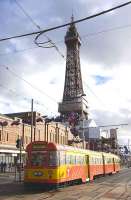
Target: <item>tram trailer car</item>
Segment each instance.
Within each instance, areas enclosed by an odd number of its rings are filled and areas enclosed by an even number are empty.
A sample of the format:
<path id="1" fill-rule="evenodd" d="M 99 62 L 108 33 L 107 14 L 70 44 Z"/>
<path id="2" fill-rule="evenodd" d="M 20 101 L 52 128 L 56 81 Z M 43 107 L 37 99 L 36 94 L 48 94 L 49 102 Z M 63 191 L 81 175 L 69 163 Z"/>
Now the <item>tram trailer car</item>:
<path id="1" fill-rule="evenodd" d="M 78 182 L 86 183 L 85 182 L 93 180 L 95 176 L 101 175 L 112 174 L 120 171 L 120 158 L 114 154 L 92 151 L 64 145 L 60 145 L 53 143 L 49 143 L 45 141 L 36 141 L 29 144 L 26 149 L 27 155 L 26 165 L 24 169 L 24 184 L 27 185 L 33 184 L 37 185 L 40 184 L 48 186 L 55 186 L 63 184 L 68 184 L 73 182 L 77 183 Z"/>

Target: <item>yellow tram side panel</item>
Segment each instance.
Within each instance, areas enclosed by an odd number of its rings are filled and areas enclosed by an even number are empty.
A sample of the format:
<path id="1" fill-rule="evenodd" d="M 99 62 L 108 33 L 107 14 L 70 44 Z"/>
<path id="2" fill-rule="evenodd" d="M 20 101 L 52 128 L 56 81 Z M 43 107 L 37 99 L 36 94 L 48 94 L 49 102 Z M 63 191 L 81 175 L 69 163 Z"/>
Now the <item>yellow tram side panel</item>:
<path id="1" fill-rule="evenodd" d="M 50 179 L 54 179 L 54 180 L 58 179 L 59 175 L 59 171 L 58 168 L 50 169 L 52 168 L 36 168 L 38 169 L 28 168 L 30 169 L 25 169 L 24 179 L 26 183 L 27 180 L 27 182 L 33 180 L 39 181 L 40 180 L 42 181 L 43 179 L 43 182 L 48 180 Z"/>

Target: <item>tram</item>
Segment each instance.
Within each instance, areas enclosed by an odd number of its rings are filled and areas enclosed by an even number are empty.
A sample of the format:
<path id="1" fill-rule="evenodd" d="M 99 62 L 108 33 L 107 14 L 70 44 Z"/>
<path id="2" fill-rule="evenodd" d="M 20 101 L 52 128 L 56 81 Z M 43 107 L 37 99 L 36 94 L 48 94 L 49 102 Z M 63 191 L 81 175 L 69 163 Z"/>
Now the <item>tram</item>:
<path id="1" fill-rule="evenodd" d="M 24 185 L 33 184 L 42 184 L 48 186 L 57 186 L 62 184 L 77 183 L 84 183 L 88 181 L 92 181 L 95 176 L 101 175 L 112 174 L 120 171 L 120 158 L 116 155 L 110 153 L 98 152 L 79 148 L 70 146 L 56 144 L 51 142 L 41 141 L 34 141 L 29 144 L 26 149 L 27 154 L 26 165 L 24 169 Z"/>

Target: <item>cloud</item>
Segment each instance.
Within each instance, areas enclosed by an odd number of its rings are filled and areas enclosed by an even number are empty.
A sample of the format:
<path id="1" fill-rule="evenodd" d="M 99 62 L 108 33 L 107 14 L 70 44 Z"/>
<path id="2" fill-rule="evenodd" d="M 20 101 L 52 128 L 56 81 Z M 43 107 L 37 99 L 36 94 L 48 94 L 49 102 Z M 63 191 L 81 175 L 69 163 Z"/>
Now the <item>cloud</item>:
<path id="1" fill-rule="evenodd" d="M 131 65 L 130 57 L 131 47 L 131 32 L 130 23 L 131 19 L 130 6 L 127 6 L 109 14 L 104 15 L 91 20 L 80 23 L 76 25 L 82 39 L 82 43 L 80 51 L 81 65 L 84 88 L 89 104 L 89 110 L 90 116 L 94 118 L 99 124 L 110 124 L 126 122 L 130 123 L 131 113 L 131 98 L 129 86 L 131 85 L 131 81 L 130 77 L 131 71 L 130 67 Z M 32 36 L 13 40 L 0 43 L 0 54 L 4 54 L 9 53 L 6 55 L 0 55 L 1 60 L 0 65 L 0 69 L 1 101 L 5 101 L 6 104 L 0 103 L 0 112 L 17 112 L 30 108 L 30 99 L 33 97 L 35 101 L 40 101 L 41 105 L 35 104 L 35 108 L 42 112 L 46 112 L 47 115 L 53 112 L 57 115 L 58 104 L 62 99 L 63 93 L 65 73 L 66 62 L 54 48 L 50 49 L 35 48 L 34 40 L 35 36 Z M 81 18 L 119 4 L 124 2 L 121 0 L 116 0 L 108 2 L 99 0 L 78 0 L 64 1 L 54 0 L 48 1 L 39 0 L 35 1 L 31 0 L 27 1 L 26 0 L 20 1 L 18 0 L 36 23 L 43 29 L 69 22 L 73 10 L 75 19 Z M 18 7 L 13 0 L 9 0 L 5 1 L 0 1 L 1 12 L 0 13 L 0 21 L 1 27 L 0 36 L 1 38 L 33 31 L 37 29 Z M 56 44 L 64 56 L 66 53 L 66 48 L 64 42 L 64 37 L 66 33 L 67 27 L 61 29 L 49 32 L 47 34 Z M 21 79 L 22 77 L 36 87 L 43 91 L 43 94 L 34 89 Z M 21 77 L 19 78 L 8 71 L 2 66 L 6 66 Z M 128 138 L 130 127 L 127 131 L 124 127 L 122 135 L 124 135 L 124 129 Z M 45 37 L 41 36 L 40 41 L 46 41 Z M 51 98 L 56 100 L 55 103 Z M 124 27 L 126 25 L 130 25 L 128 27 Z M 9 106 L 5 105 L 9 102 Z M 119 29 L 120 26 L 124 28 Z"/>

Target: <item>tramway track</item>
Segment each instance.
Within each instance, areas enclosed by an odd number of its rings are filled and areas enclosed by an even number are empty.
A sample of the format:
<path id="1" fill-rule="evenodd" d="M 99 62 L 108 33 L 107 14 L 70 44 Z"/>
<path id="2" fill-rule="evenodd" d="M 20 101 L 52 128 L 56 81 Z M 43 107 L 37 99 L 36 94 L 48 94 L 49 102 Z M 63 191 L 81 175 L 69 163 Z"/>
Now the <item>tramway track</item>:
<path id="1" fill-rule="evenodd" d="M 112 176 L 112 177 L 108 176 L 100 178 L 98 178 L 99 180 L 99 182 L 95 182 L 95 180 L 93 183 L 89 183 L 88 188 L 86 188 L 86 190 L 89 189 L 88 191 L 84 191 L 83 188 L 84 185 L 86 186 L 86 184 L 81 184 L 83 185 L 80 185 L 79 191 L 74 194 L 70 194 L 74 197 L 74 196 L 78 197 L 81 192 L 82 192 L 83 195 L 88 193 L 88 195 L 90 198 L 91 199 L 96 200 L 100 199 L 104 194 L 105 196 L 109 194 L 110 196 L 112 195 L 113 197 L 112 191 L 113 193 L 114 188 L 117 188 L 122 186 L 123 188 L 123 184 L 121 183 L 117 183 L 115 182 L 114 184 L 114 181 L 118 181 L 118 179 L 122 179 L 124 181 L 129 173 L 129 171 L 125 172 L 127 173 L 123 172 L 125 173 L 116 174 L 116 176 Z M 71 190 L 70 188 L 65 188 L 64 190 L 60 189 L 60 190 L 58 189 L 60 193 L 67 191 L 65 192 L 69 192 L 68 193 L 73 191 L 71 187 Z M 121 197 L 128 192 L 127 191 L 125 188 L 125 191 L 119 196 Z M 127 185 L 126 183 L 125 187 L 128 187 L 128 182 L 130 181 L 130 177 L 128 181 L 127 179 Z M 72 187 L 77 188 L 77 185 L 73 186 Z M 95 187 L 94 189 L 90 189 L 93 187 Z M 96 184 L 98 184 L 97 187 L 96 189 Z M 107 178 L 109 177 L 109 181 Z M 124 179 L 122 178 L 125 177 Z M 125 200 L 127 199 L 122 199 Z M 106 181 L 105 179 L 106 177 Z M 119 197 L 118 199 L 120 199 Z M 102 180 L 103 179 L 105 180 Z M 101 181 L 103 182 L 100 182 Z"/>
<path id="2" fill-rule="evenodd" d="M 129 189 L 129 183 L 131 182 L 131 178 L 128 178 L 128 180 L 127 177 L 125 175 L 126 174 L 122 174 L 120 175 L 124 175 L 125 178 L 123 181 L 123 183 L 114 183 L 113 185 L 114 178 L 113 180 L 109 180 L 111 181 L 106 183 L 106 185 L 103 181 L 101 184 L 98 185 L 103 185 L 104 188 L 105 186 L 104 190 L 106 190 L 106 187 L 110 187 L 108 186 L 112 187 L 103 193 L 99 194 L 94 198 L 92 199 L 94 200 L 98 200 L 104 198 L 112 198 L 118 200 L 118 199 L 121 200 L 128 200 L 129 197 L 131 197 L 128 191 Z M 123 188 L 124 186 L 124 190 L 120 195 L 119 192 L 119 188 Z M 118 188 L 118 192 L 114 192 L 114 188 L 117 191 Z M 127 180 L 126 179 L 125 184 L 124 181 L 126 178 Z M 118 182 L 118 177 L 116 177 L 117 179 Z M 100 192 L 100 188 L 98 188 L 99 190 Z M 128 171 L 127 175 L 129 173 Z"/>

